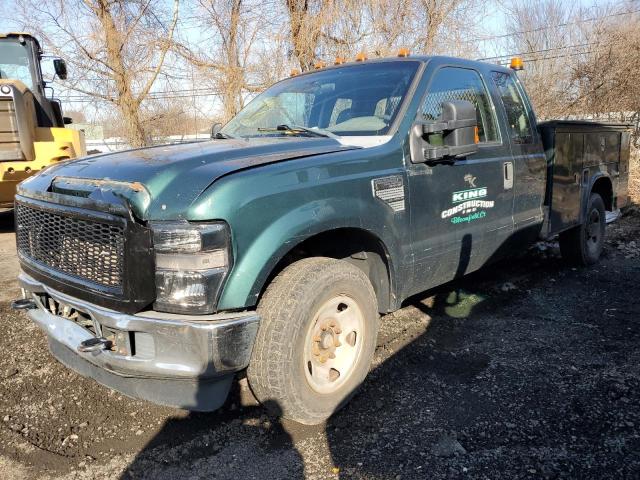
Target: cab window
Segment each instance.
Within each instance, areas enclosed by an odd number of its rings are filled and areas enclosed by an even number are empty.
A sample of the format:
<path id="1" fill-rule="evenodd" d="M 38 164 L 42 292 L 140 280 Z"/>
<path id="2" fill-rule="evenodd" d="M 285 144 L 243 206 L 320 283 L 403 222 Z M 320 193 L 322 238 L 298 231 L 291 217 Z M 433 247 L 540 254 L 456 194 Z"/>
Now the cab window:
<path id="1" fill-rule="evenodd" d="M 28 45 L 22 45 L 10 39 L 0 40 L 0 79 L 13 79 L 21 81 L 28 88 L 33 90 L 34 86 L 30 58 L 30 54 Z"/>
<path id="2" fill-rule="evenodd" d="M 280 131 L 274 130 L 278 125 L 298 126 L 310 129 L 325 130 L 336 136 L 380 136 L 389 134 L 420 65 L 418 61 L 407 60 L 398 62 L 378 62 L 364 63 L 310 72 L 284 80 L 274 85 L 258 96 L 224 127 L 221 133 L 236 137 L 245 137 L 286 135 Z"/>
<path id="3" fill-rule="evenodd" d="M 442 112 L 442 103 L 449 101 L 462 100 L 471 102 L 476 108 L 478 131 L 480 142 L 495 142 L 499 141 L 494 108 L 486 88 L 479 74 L 474 70 L 456 67 L 445 67 L 440 69 L 435 73 L 421 109 L 423 120 L 428 121 L 438 120 Z"/>
<path id="4" fill-rule="evenodd" d="M 515 144 L 528 144 L 533 143 L 533 133 L 531 127 L 528 110 L 516 83 L 512 75 L 502 72 L 492 72 L 493 80 L 497 88 L 504 107 L 511 140 Z"/>

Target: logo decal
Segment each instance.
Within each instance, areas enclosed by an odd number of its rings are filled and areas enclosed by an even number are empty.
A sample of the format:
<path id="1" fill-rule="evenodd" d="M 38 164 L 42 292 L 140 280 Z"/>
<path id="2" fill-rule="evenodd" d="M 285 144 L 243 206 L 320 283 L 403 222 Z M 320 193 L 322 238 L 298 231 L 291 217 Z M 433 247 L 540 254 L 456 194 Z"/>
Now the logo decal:
<path id="1" fill-rule="evenodd" d="M 441 219 L 450 219 L 450 222 L 454 224 L 467 223 L 487 217 L 487 210 L 493 208 L 496 203 L 492 200 L 487 200 L 484 198 L 488 196 L 488 191 L 487 187 L 475 187 L 476 178 L 470 174 L 466 174 L 464 180 L 473 188 L 453 192 L 451 199 L 452 206 L 446 210 L 441 212 Z"/>
<path id="2" fill-rule="evenodd" d="M 475 183 L 476 177 L 470 174 L 466 174 L 464 177 L 464 181 L 468 183 L 471 188 L 475 188 L 476 187 Z"/>
<path id="3" fill-rule="evenodd" d="M 455 192 L 453 192 L 452 199 L 452 203 L 457 203 L 462 202 L 467 200 L 483 198 L 487 196 L 487 187 L 481 187 L 472 189 Z"/>

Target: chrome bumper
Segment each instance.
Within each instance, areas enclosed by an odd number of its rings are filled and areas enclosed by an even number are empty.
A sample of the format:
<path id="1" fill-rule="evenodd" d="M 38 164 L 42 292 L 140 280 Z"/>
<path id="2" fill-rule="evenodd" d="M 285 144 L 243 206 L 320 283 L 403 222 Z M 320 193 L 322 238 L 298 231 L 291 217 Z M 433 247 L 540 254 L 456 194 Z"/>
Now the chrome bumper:
<path id="1" fill-rule="evenodd" d="M 248 365 L 260 318 L 255 312 L 232 313 L 198 316 L 177 315 L 151 311 L 130 315 L 102 308 L 55 291 L 21 271 L 19 282 L 23 292 L 23 298 L 35 301 L 36 308 L 28 310 L 29 317 L 48 334 L 52 353 L 65 365 L 107 386 L 134 397 L 143 398 L 158 403 L 198 410 L 213 410 L 223 403 L 229 388 L 233 374 Z M 97 332 L 108 329 L 126 333 L 134 347 L 125 355 L 110 350 L 81 352 L 77 349 L 83 341 L 96 337 L 93 333 L 71 319 L 52 313 L 51 305 L 44 305 L 43 298 L 51 297 L 58 304 L 81 312 L 90 318 Z M 205 406 L 208 388 L 216 397 Z"/>

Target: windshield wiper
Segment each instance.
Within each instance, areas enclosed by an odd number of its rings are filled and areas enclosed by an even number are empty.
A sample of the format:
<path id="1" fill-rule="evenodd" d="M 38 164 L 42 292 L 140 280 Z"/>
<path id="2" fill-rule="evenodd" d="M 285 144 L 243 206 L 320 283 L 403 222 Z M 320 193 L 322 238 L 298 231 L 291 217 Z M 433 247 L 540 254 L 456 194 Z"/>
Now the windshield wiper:
<path id="1" fill-rule="evenodd" d="M 281 131 L 295 134 L 304 133 L 319 137 L 334 138 L 338 138 L 338 136 L 329 131 L 323 129 L 315 128 L 310 128 L 302 126 L 296 125 L 288 126 L 290 125 L 282 124 L 275 127 L 258 128 L 258 131 Z"/>

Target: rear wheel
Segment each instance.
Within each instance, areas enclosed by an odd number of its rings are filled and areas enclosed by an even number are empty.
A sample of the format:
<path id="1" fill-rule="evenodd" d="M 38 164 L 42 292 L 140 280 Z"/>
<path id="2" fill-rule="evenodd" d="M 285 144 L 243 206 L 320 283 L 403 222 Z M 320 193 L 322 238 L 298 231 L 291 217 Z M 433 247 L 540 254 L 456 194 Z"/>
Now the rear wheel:
<path id="1" fill-rule="evenodd" d="M 596 193 L 592 193 L 589 199 L 585 221 L 580 225 L 560 234 L 560 248 L 563 258 L 570 263 L 576 265 L 591 265 L 595 263 L 599 260 L 604 244 L 606 220 L 605 206 L 601 196 Z"/>
<path id="2" fill-rule="evenodd" d="M 304 424 L 316 424 L 325 420 L 349 400 L 367 375 L 375 348 L 379 321 L 375 294 L 368 278 L 360 269 L 345 261 L 326 258 L 311 258 L 299 261 L 286 268 L 269 286 L 258 306 L 261 321 L 247 374 L 250 385 L 257 398 L 274 413 Z"/>

